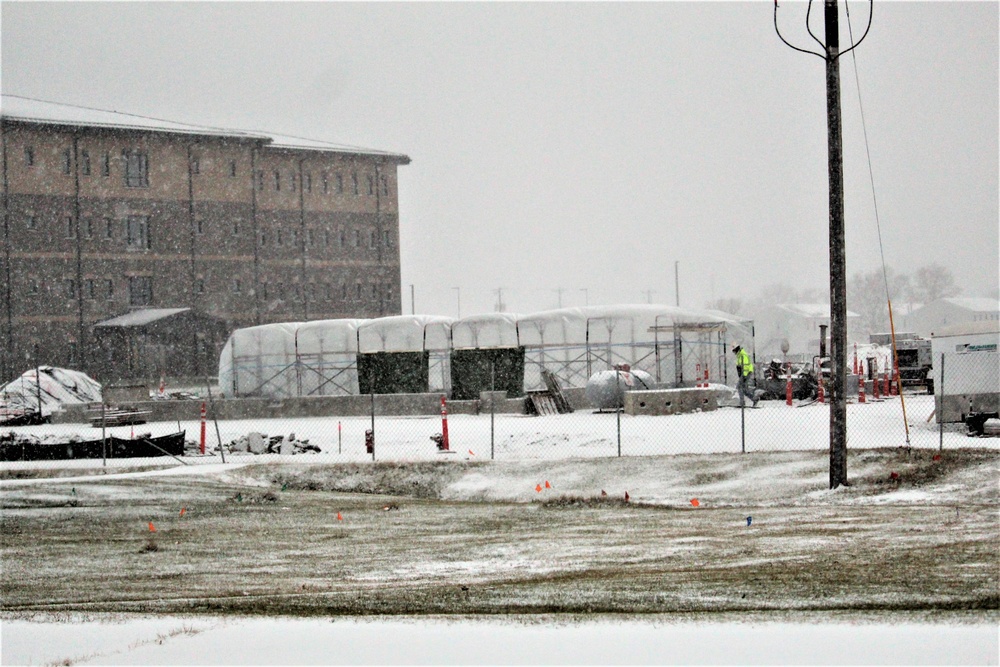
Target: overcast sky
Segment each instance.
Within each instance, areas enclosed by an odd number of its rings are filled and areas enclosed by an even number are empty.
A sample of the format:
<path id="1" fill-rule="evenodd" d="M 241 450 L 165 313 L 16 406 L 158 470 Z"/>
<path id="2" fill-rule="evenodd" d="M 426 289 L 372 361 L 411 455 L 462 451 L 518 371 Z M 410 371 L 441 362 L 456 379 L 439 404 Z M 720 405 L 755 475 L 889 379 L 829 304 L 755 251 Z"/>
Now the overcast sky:
<path id="1" fill-rule="evenodd" d="M 775 35 L 771 2 L 563 3 L 26 3 L 4 0 L 2 7 L 2 92 L 205 125 L 297 135 L 406 154 L 413 162 L 399 169 L 403 312 L 414 284 L 417 312 L 457 316 L 494 310 L 498 288 L 508 310 L 524 312 L 585 303 L 675 303 L 674 262 L 679 262 L 681 306 L 701 307 L 716 297 L 748 298 L 769 282 L 824 289 L 828 286 L 826 110 L 823 60 L 790 50 Z M 876 2 L 872 30 L 862 45 L 841 60 L 848 273 L 880 269 L 872 179 L 887 263 L 901 273 L 935 261 L 952 269 L 966 296 L 995 295 L 998 283 L 998 2 Z M 801 47 L 816 47 L 805 31 L 805 3 L 784 1 L 777 12 L 784 35 Z M 856 38 L 863 31 L 869 4 L 852 1 L 848 6 Z M 859 79 L 873 170 L 870 179 L 859 109 Z M 822 37 L 822 2 L 815 2 L 814 32 Z M 850 42 L 842 3 L 842 45 Z"/>

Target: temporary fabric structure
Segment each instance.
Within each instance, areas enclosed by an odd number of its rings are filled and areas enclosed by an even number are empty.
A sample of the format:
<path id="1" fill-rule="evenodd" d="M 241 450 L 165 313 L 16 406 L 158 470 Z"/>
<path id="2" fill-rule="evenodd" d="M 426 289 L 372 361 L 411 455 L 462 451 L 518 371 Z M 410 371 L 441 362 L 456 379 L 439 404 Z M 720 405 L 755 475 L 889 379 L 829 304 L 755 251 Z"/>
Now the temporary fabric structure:
<path id="1" fill-rule="evenodd" d="M 644 304 L 559 309 L 530 314 L 492 313 L 458 319 L 421 315 L 404 315 L 365 320 L 335 320 L 267 325 L 234 331 L 220 358 L 220 388 L 226 396 L 253 395 L 276 397 L 341 394 L 441 392 L 461 399 L 478 398 L 480 391 L 494 389 L 514 395 L 545 388 L 542 369 L 550 370 L 564 387 L 585 387 L 593 373 L 624 365 L 647 372 L 659 385 L 674 387 L 693 386 L 707 381 L 732 385 L 735 381 L 731 348 L 736 343 L 753 350 L 753 323 L 719 311 Z"/>
<path id="2" fill-rule="evenodd" d="M 18 378 L 0 388 L 0 420 L 26 413 L 40 413 L 41 417 L 46 417 L 70 404 L 93 403 L 102 401 L 102 387 L 96 380 L 81 372 L 68 369 L 48 366 L 43 366 L 26 371 Z"/>
<path id="3" fill-rule="evenodd" d="M 451 385 L 449 363 L 452 318 L 421 315 L 401 315 L 368 320 L 358 326 L 358 374 L 361 393 L 412 393 L 435 392 L 449 393 Z"/>

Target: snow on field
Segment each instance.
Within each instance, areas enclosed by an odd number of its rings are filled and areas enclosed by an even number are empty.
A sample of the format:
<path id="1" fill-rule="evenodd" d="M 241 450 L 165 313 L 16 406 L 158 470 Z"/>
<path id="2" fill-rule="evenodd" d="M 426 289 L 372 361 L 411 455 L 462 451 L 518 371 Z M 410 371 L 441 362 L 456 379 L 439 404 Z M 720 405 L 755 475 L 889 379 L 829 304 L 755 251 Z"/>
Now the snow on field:
<path id="1" fill-rule="evenodd" d="M 4 665 L 86 664 L 113 665 L 273 665 L 568 664 L 573 665 L 684 664 L 734 665 L 739 664 L 998 665 L 998 637 L 995 625 L 796 623 L 696 623 L 637 620 L 539 621 L 446 619 L 332 619 L 161 617 L 100 620 L 78 619 L 71 623 L 5 621 L 2 631 Z"/>
<path id="2" fill-rule="evenodd" d="M 448 422 L 451 455 L 472 460 L 545 460 L 643 455 L 731 453 L 770 451 L 817 451 L 829 448 L 829 406 L 819 403 L 789 407 L 780 401 L 761 402 L 759 409 L 722 408 L 714 411 L 668 416 L 630 416 L 613 414 L 587 411 L 541 417 L 521 415 L 449 415 Z M 372 458 L 364 448 L 365 431 L 373 426 L 369 416 L 210 421 L 207 425 L 207 456 L 187 457 L 188 463 L 219 463 L 217 442 L 229 443 L 255 430 L 270 436 L 294 436 L 321 447 L 322 453 L 300 455 L 325 462 L 367 461 Z M 446 455 L 438 452 L 430 436 L 443 432 L 440 416 L 392 417 L 375 415 L 376 460 L 439 460 Z M 882 401 L 848 405 L 848 447 L 853 449 L 906 446 L 907 438 L 900 399 L 893 397 Z M 923 448 L 1000 447 L 998 438 L 968 438 L 961 427 L 947 426 L 940 444 L 938 425 L 928 419 L 935 409 L 932 395 L 907 395 L 906 406 L 910 446 Z M 123 438 L 146 433 L 159 436 L 185 429 L 188 440 L 198 440 L 201 423 L 195 421 L 161 422 L 107 429 L 108 434 Z M 99 439 L 102 430 L 76 423 L 15 428 L 15 432 L 45 437 Z M 263 460 L 260 455 L 225 453 L 226 462 Z M 102 461 L 58 462 L 59 467 L 93 467 Z M 57 464 L 5 463 L 6 468 L 52 466 Z M 134 465 L 137 461 L 108 461 L 109 466 Z M 166 458 L 159 463 L 172 466 L 177 462 Z"/>

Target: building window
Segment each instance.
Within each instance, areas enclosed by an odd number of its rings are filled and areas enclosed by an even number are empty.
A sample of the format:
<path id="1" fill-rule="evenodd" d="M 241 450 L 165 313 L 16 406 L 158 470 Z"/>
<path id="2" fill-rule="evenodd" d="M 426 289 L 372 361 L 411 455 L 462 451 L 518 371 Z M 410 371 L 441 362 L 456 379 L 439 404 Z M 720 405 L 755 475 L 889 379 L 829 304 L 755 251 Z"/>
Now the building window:
<path id="1" fill-rule="evenodd" d="M 393 248 L 393 243 L 392 236 L 388 230 L 383 230 L 383 242 L 385 247 L 389 248 Z"/>
<path id="2" fill-rule="evenodd" d="M 387 196 L 389 194 L 388 187 L 387 179 L 385 176 L 381 176 L 382 192 L 382 194 Z"/>
<path id="3" fill-rule="evenodd" d="M 239 236 L 240 230 L 240 225 L 239 221 L 234 221 L 233 224 L 233 235 L 235 236 Z"/>
<path id="4" fill-rule="evenodd" d="M 332 287 L 331 283 L 325 283 L 325 297 L 327 301 L 331 301 L 333 297 L 332 291 Z"/>
<path id="5" fill-rule="evenodd" d="M 328 177 L 326 173 L 322 174 L 323 192 L 326 195 L 329 191 L 329 182 Z"/>
<path id="6" fill-rule="evenodd" d="M 34 166 L 35 160 L 33 147 L 24 147 L 24 164 L 29 167 Z"/>
<path id="7" fill-rule="evenodd" d="M 274 188 L 276 191 L 280 191 L 280 172 L 276 170 L 273 172 L 274 182 Z"/>
<path id="8" fill-rule="evenodd" d="M 312 229 L 308 229 L 307 232 L 307 244 L 310 246 L 314 245 L 314 230 Z"/>
<path id="9" fill-rule="evenodd" d="M 324 230 L 324 246 L 329 247 L 331 242 L 331 238 L 330 231 L 328 230 Z"/>
<path id="10" fill-rule="evenodd" d="M 352 176 L 353 192 L 354 195 L 359 195 L 359 183 L 358 176 L 356 172 L 352 172 Z"/>
<path id="11" fill-rule="evenodd" d="M 266 235 L 264 231 L 261 231 L 260 236 L 260 246 L 262 247 L 266 246 Z"/>
<path id="12" fill-rule="evenodd" d="M 196 175 L 200 174 L 200 161 L 198 157 L 192 157 L 190 165 L 192 174 Z"/>
<path id="13" fill-rule="evenodd" d="M 346 300 L 347 298 L 347 286 L 346 282 L 342 282 L 341 285 L 341 296 L 342 300 Z"/>
<path id="14" fill-rule="evenodd" d="M 344 228 L 340 228 L 339 233 L 339 247 L 342 248 L 346 247 L 346 232 Z"/>
<path id="15" fill-rule="evenodd" d="M 110 176 L 110 154 L 106 152 L 102 154 L 101 161 L 101 172 L 103 177 L 107 177 Z"/>
<path id="16" fill-rule="evenodd" d="M 355 248 L 360 247 L 360 230 L 355 228 L 354 233 L 354 242 L 353 244 Z"/>
<path id="17" fill-rule="evenodd" d="M 285 296 L 284 282 L 278 282 L 277 285 L 278 300 L 284 300 Z"/>
<path id="18" fill-rule="evenodd" d="M 356 294 L 358 299 L 362 299 L 362 285 L 359 281 L 356 284 Z"/>
<path id="19" fill-rule="evenodd" d="M 205 283 L 204 279 L 199 277 L 196 281 L 196 292 L 202 295 L 205 291 Z"/>
<path id="20" fill-rule="evenodd" d="M 150 248 L 149 227 L 149 217 L 140 215 L 129 215 L 126 220 L 126 245 L 128 250 L 147 250 Z"/>
<path id="21" fill-rule="evenodd" d="M 268 285 L 266 282 L 262 282 L 261 284 L 260 282 L 260 287 L 261 295 L 263 299 L 267 299 L 268 297 Z"/>
<path id="22" fill-rule="evenodd" d="M 196 234 L 200 235 L 204 233 L 204 221 L 200 218 L 196 218 Z"/>
<path id="23" fill-rule="evenodd" d="M 85 234 L 85 238 L 89 239 L 93 239 L 93 220 L 89 217 L 84 219 L 82 226 Z"/>
<path id="24" fill-rule="evenodd" d="M 367 178 L 368 188 L 368 195 L 375 195 L 374 184 L 374 180 L 372 176 L 368 174 Z"/>
<path id="25" fill-rule="evenodd" d="M 75 239 L 77 235 L 76 232 L 76 226 L 74 220 L 72 216 L 66 216 L 64 219 L 65 234 L 66 238 Z"/>
<path id="26" fill-rule="evenodd" d="M 64 294 L 66 298 L 71 299 L 75 298 L 76 294 L 76 283 L 74 279 L 64 279 Z"/>
<path id="27" fill-rule="evenodd" d="M 95 281 L 92 279 L 86 279 L 84 284 L 85 286 L 85 292 L 86 298 L 91 300 L 95 299 Z"/>
<path id="28" fill-rule="evenodd" d="M 81 166 L 82 174 L 87 176 L 91 175 L 91 163 L 89 154 L 89 150 L 81 150 Z"/>
<path id="29" fill-rule="evenodd" d="M 237 161 L 232 159 L 229 163 L 229 177 L 237 177 Z"/>
<path id="30" fill-rule="evenodd" d="M 28 293 L 32 295 L 37 295 L 39 292 L 39 287 L 37 279 L 31 278 L 28 282 Z"/>
<path id="31" fill-rule="evenodd" d="M 62 170 L 63 174 L 71 174 L 72 158 L 71 149 L 68 148 L 63 151 L 62 156 Z"/>
<path id="32" fill-rule="evenodd" d="M 377 234 L 376 230 L 370 230 L 369 241 L 369 248 L 375 248 L 376 244 Z"/>
<path id="33" fill-rule="evenodd" d="M 275 243 L 278 247 L 283 245 L 282 230 L 279 228 L 276 230 Z"/>
<path id="34" fill-rule="evenodd" d="M 151 305 L 153 300 L 152 287 L 152 276 L 129 276 L 129 303 L 133 306 L 142 306 Z"/>
<path id="35" fill-rule="evenodd" d="M 317 296 L 316 287 L 316 283 L 309 283 L 309 298 L 315 301 Z"/>
<path id="36" fill-rule="evenodd" d="M 292 229 L 292 247 L 299 247 L 299 233 L 298 229 Z"/>
<path id="37" fill-rule="evenodd" d="M 112 300 L 114 296 L 114 284 L 113 280 L 109 278 L 105 280 L 106 286 L 106 297 L 108 300 Z"/>
<path id="38" fill-rule="evenodd" d="M 310 173 L 306 173 L 304 176 L 304 184 L 306 192 L 312 192 L 311 183 L 312 179 Z"/>
<path id="39" fill-rule="evenodd" d="M 113 238 L 114 234 L 114 224 L 112 218 L 104 217 L 105 231 L 105 239 L 109 240 Z"/>
<path id="40" fill-rule="evenodd" d="M 296 191 L 297 181 L 297 175 L 295 172 L 291 172 L 290 177 L 291 189 L 292 193 Z"/>
<path id="41" fill-rule="evenodd" d="M 232 291 L 235 293 L 240 293 L 242 288 L 241 279 L 237 278 L 233 280 L 232 287 Z"/>
<path id="42" fill-rule="evenodd" d="M 36 217 L 31 214 L 25 216 L 25 228 L 30 231 L 37 230 L 37 224 Z"/>
<path id="43" fill-rule="evenodd" d="M 344 185 L 343 178 L 342 174 L 338 173 L 336 174 L 337 188 L 337 194 L 343 194 L 344 190 Z"/>
<path id="44" fill-rule="evenodd" d="M 372 284 L 372 286 L 371 295 L 373 299 L 376 299 L 378 289 L 377 284 Z"/>
<path id="45" fill-rule="evenodd" d="M 77 365 L 78 359 L 78 343 L 75 341 L 69 341 L 67 345 L 67 356 L 68 366 L 72 368 Z"/>
<path id="46" fill-rule="evenodd" d="M 264 188 L 264 174 L 263 170 L 258 170 L 257 175 L 257 187 L 258 191 L 262 191 Z"/>
<path id="47" fill-rule="evenodd" d="M 148 187 L 148 157 L 146 153 L 138 150 L 131 151 L 123 151 L 123 157 L 125 169 L 125 175 L 124 179 L 126 187 Z"/>

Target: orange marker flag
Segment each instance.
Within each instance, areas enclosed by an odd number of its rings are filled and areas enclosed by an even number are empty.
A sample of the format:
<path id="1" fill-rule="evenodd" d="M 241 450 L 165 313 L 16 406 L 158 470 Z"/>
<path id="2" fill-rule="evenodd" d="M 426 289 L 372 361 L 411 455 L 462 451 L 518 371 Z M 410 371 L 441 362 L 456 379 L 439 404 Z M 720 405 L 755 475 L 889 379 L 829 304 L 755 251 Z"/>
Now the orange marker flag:
<path id="1" fill-rule="evenodd" d="M 180 511 L 180 515 L 181 517 L 185 514 L 186 510 L 186 508 L 182 508 Z"/>
<path id="2" fill-rule="evenodd" d="M 343 519 L 342 515 L 339 511 L 337 514 L 337 519 L 338 521 L 342 521 Z"/>
<path id="3" fill-rule="evenodd" d="M 692 506 L 697 507 L 700 505 L 699 500 L 696 498 L 694 498 L 690 501 Z"/>
<path id="4" fill-rule="evenodd" d="M 545 483 L 545 488 L 551 488 L 550 482 L 546 480 Z"/>
<path id="5" fill-rule="evenodd" d="M 470 449 L 469 448 L 468 452 L 470 455 L 475 456 L 474 452 Z"/>
<path id="6" fill-rule="evenodd" d="M 153 523 L 153 522 L 150 521 L 148 525 L 149 532 L 156 532 L 156 529 Z"/>
<path id="7" fill-rule="evenodd" d="M 537 484 L 535 488 L 536 492 L 541 492 L 542 488 L 540 484 Z"/>
<path id="8" fill-rule="evenodd" d="M 628 492 L 626 491 L 624 496 L 624 500 L 627 502 L 629 502 L 630 498 L 630 496 Z"/>

